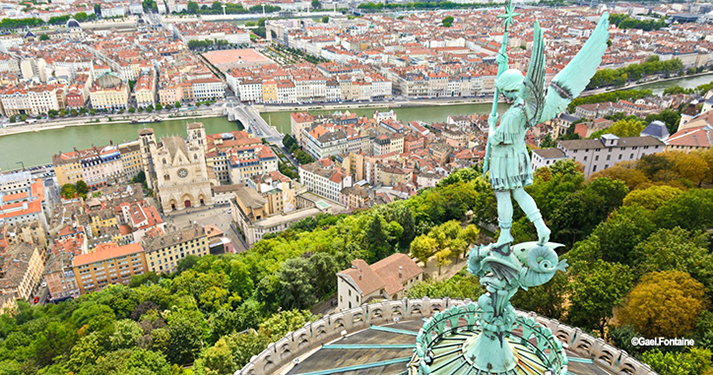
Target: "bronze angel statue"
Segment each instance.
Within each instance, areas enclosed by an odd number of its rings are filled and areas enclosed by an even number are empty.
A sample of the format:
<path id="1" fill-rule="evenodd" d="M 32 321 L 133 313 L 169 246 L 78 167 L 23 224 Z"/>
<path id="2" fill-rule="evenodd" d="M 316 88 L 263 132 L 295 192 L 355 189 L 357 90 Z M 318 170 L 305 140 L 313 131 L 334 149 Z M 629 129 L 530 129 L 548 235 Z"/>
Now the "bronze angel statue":
<path id="1" fill-rule="evenodd" d="M 515 69 L 508 69 L 508 58 L 503 47 L 498 55 L 498 76 L 495 83 L 496 93 L 500 93 L 513 104 L 503 114 L 497 127 L 498 118 L 497 111 L 493 111 L 488 121 L 490 127 L 484 172 L 490 172 L 490 182 L 495 192 L 497 203 L 499 226 L 501 230 L 496 246 L 510 243 L 514 240 L 511 234 L 513 208 L 511 195 L 536 227 L 539 245 L 544 245 L 549 241 L 550 231 L 544 222 L 537 205 L 523 187 L 533 184 L 533 173 L 530 159 L 525 142 L 525 135 L 529 128 L 558 116 L 586 87 L 595 73 L 608 46 L 609 34 L 608 30 L 609 24 L 608 14 L 604 13 L 595 29 L 588 40 L 577 54 L 555 78 L 547 86 L 545 80 L 545 59 L 543 33 L 537 21 L 534 26 L 534 35 L 531 57 L 526 75 Z"/>

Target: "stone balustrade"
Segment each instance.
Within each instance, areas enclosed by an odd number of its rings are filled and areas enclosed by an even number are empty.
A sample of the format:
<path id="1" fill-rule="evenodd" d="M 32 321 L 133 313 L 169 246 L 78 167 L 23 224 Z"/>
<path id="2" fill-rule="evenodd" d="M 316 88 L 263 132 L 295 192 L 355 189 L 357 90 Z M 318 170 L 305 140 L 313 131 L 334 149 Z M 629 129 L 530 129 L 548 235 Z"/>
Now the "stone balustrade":
<path id="1" fill-rule="evenodd" d="M 349 334 L 366 329 L 373 325 L 382 325 L 398 321 L 419 320 L 430 317 L 435 313 L 456 305 L 460 305 L 472 302 L 468 300 L 444 299 L 424 299 L 405 299 L 364 305 L 337 313 L 327 315 L 317 321 L 305 324 L 305 326 L 268 345 L 266 349 L 251 359 L 236 375 L 265 375 L 272 374 L 299 356 L 341 337 L 344 332 Z M 520 315 L 527 316 L 551 330 L 556 337 L 560 339 L 566 348 L 584 358 L 590 358 L 599 366 L 615 374 L 628 375 L 658 375 L 647 364 L 643 364 L 624 351 L 610 345 L 600 338 L 595 338 L 576 328 L 565 325 L 556 320 L 542 317 L 530 312 L 516 311 Z"/>

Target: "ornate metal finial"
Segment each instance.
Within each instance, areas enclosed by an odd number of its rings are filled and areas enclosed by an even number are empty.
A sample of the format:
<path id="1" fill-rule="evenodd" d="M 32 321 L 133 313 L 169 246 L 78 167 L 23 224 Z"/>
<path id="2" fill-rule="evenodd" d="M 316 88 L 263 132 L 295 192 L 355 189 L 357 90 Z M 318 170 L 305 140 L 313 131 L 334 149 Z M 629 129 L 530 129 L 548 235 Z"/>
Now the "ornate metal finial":
<path id="1" fill-rule="evenodd" d="M 504 19 L 503 24 L 506 32 L 509 31 L 510 26 L 514 23 L 514 17 L 521 15 L 521 13 L 515 12 L 515 8 L 513 4 L 512 5 L 512 0 L 510 0 L 505 7 L 505 13 L 497 16 L 499 18 Z"/>

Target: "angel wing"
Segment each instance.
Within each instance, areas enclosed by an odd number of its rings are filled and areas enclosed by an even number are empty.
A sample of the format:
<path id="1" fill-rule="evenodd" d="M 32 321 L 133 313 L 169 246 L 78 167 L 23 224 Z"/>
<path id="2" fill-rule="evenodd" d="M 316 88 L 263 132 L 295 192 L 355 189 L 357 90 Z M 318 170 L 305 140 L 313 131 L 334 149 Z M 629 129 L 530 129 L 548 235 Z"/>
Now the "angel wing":
<path id="1" fill-rule="evenodd" d="M 543 122 L 551 119 L 563 112 L 572 100 L 579 96 L 589 83 L 596 71 L 608 46 L 609 34 L 609 13 L 604 13 L 593 33 L 578 53 L 567 65 L 551 82 L 548 88 L 543 110 L 540 114 L 539 122 Z"/>
<path id="2" fill-rule="evenodd" d="M 528 127 L 536 125 L 539 121 L 545 100 L 545 66 L 544 43 L 542 31 L 540 27 L 539 22 L 535 22 L 534 27 L 533 47 L 528 69 L 519 96 L 523 99 L 525 104 L 526 126 Z"/>

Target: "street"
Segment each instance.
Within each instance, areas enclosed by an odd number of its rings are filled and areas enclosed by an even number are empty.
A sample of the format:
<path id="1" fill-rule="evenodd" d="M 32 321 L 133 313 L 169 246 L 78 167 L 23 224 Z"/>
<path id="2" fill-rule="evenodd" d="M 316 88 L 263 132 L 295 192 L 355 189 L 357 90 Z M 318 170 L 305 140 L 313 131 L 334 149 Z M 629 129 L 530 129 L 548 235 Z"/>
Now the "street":
<path id="1" fill-rule="evenodd" d="M 233 242 L 236 252 L 242 252 L 247 250 L 247 246 L 235 231 L 233 231 L 230 225 L 232 219 L 230 214 L 228 214 L 229 206 L 225 206 L 202 210 L 198 210 L 188 213 L 167 214 L 165 218 L 166 223 L 171 225 L 176 228 L 185 228 L 195 221 L 199 225 L 204 226 L 210 224 L 214 224 L 223 231 L 225 235 Z"/>

